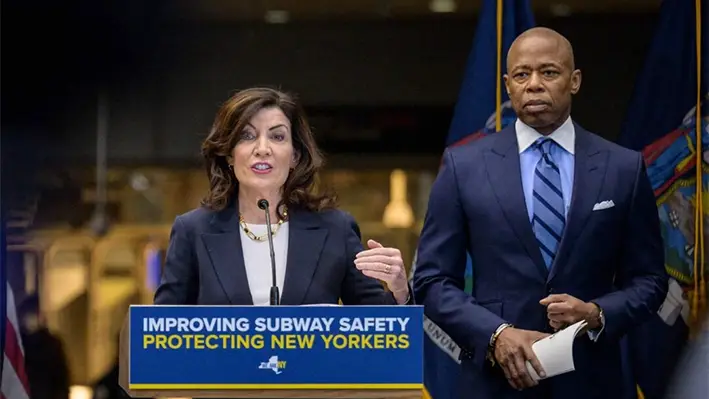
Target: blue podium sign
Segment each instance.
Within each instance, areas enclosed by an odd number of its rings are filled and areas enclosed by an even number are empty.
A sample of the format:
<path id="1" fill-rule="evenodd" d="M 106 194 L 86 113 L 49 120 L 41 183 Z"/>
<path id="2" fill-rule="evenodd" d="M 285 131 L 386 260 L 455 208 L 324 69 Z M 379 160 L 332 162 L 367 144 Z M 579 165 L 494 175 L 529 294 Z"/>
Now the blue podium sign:
<path id="1" fill-rule="evenodd" d="M 243 389 L 423 389 L 423 308 L 419 306 L 149 306 L 132 305 L 129 311 L 129 369 L 128 384 L 130 390 L 220 390 Z"/>

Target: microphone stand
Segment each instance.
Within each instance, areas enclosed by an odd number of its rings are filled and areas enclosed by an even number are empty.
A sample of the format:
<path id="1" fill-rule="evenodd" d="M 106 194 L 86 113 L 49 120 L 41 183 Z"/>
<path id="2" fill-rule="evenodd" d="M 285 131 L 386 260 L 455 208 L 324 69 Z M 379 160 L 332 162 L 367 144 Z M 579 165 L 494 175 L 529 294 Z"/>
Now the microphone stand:
<path id="1" fill-rule="evenodd" d="M 269 202 L 264 199 L 260 199 L 257 204 L 259 208 L 265 211 L 267 230 L 267 236 L 269 245 L 272 276 L 272 286 L 270 290 L 270 306 L 280 305 L 280 296 L 277 284 L 276 271 L 276 264 L 275 257 L 271 223 L 270 219 Z"/>

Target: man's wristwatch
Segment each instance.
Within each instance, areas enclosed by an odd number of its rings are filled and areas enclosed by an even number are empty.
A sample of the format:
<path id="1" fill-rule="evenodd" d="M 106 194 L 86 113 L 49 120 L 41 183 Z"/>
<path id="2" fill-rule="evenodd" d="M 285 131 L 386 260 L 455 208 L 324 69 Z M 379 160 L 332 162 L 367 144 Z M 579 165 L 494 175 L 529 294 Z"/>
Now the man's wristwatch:
<path id="1" fill-rule="evenodd" d="M 509 327 L 514 327 L 508 323 L 503 323 L 498 327 L 492 335 L 490 339 L 487 356 L 488 359 L 494 367 L 495 363 L 494 353 L 495 347 L 496 342 L 500 335 L 502 331 Z"/>
<path id="2" fill-rule="evenodd" d="M 597 317 L 596 318 L 598 325 L 597 329 L 600 329 L 604 327 L 605 322 L 605 318 L 603 310 L 599 305 L 593 302 L 590 303 L 597 308 L 599 313 Z"/>

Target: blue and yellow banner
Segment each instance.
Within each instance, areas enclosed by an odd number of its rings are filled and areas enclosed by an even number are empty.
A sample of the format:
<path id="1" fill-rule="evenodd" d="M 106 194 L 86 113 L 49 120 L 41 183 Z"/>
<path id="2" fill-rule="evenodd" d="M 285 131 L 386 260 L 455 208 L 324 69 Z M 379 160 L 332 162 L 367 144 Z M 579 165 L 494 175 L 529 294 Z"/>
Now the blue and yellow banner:
<path id="1" fill-rule="evenodd" d="M 278 306 L 272 307 L 234 306 L 130 306 L 130 330 L 129 390 L 317 389 L 423 389 L 423 308 L 419 306 Z"/>

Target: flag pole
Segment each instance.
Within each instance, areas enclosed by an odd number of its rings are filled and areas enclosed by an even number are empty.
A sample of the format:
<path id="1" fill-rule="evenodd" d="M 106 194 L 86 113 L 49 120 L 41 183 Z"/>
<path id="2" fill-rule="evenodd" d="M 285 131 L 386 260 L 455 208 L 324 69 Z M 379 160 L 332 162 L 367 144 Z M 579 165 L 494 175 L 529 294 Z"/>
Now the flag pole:
<path id="1" fill-rule="evenodd" d="M 696 8 L 696 40 L 697 62 L 697 106 L 696 111 L 697 129 L 698 133 L 702 131 L 701 126 L 702 117 L 701 102 L 702 94 L 701 90 L 702 68 L 702 61 L 701 57 L 702 53 L 702 44 L 701 39 L 702 37 L 701 0 L 695 0 Z M 706 266 L 704 263 L 704 239 L 702 238 L 702 264 L 700 270 L 700 288 L 699 305 L 703 311 L 707 303 L 706 302 L 706 285 L 705 274 Z M 702 235 L 703 237 L 703 216 L 701 219 L 701 227 Z M 702 210 L 704 205 L 702 201 Z"/>
<path id="2" fill-rule="evenodd" d="M 702 177 L 703 171 L 702 129 L 701 96 L 701 26 L 701 0 L 695 0 L 696 50 L 697 83 L 696 94 L 696 105 L 695 112 L 696 122 L 695 126 L 696 140 L 696 190 L 695 213 L 695 242 L 693 279 L 694 281 L 694 291 L 691 309 L 692 313 L 692 322 L 697 323 L 700 312 L 700 307 L 703 307 L 706 293 L 706 287 L 704 277 L 704 243 L 703 220 L 704 214 L 703 209 L 704 205 L 703 200 L 703 181 Z"/>
<path id="3" fill-rule="evenodd" d="M 502 50 L 503 42 L 502 44 L 503 14 L 503 0 L 497 0 L 496 25 L 497 40 L 496 44 L 497 50 L 497 62 L 496 85 L 496 102 L 495 106 L 496 124 L 496 131 L 501 131 L 501 103 L 502 95 L 501 90 L 502 68 Z"/>

